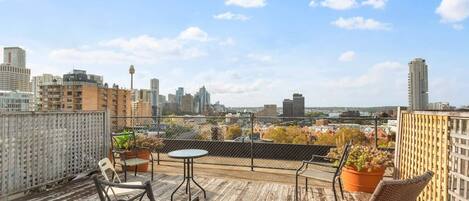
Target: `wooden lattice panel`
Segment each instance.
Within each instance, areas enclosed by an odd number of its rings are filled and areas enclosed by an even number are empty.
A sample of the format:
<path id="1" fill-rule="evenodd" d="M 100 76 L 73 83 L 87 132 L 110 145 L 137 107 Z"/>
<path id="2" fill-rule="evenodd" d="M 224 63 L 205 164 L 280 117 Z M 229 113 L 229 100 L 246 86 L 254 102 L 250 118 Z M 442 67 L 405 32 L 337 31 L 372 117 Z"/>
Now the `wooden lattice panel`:
<path id="1" fill-rule="evenodd" d="M 396 153 L 397 153 L 396 166 L 399 179 L 406 179 L 419 175 L 428 170 L 432 170 L 435 174 L 431 181 L 417 199 L 422 201 L 433 200 L 437 200 L 444 201 L 448 200 L 448 188 L 449 132 L 449 117 L 444 115 L 425 114 L 402 112 L 400 115 L 399 136 Z"/>
<path id="2" fill-rule="evenodd" d="M 450 166 L 450 181 L 449 196 L 451 201 L 465 201 L 469 200 L 469 118 L 455 117 L 451 119 L 451 143 Z"/>
<path id="3" fill-rule="evenodd" d="M 79 112 L 71 113 L 65 112 L 63 113 L 12 113 L 0 114 L 0 199 L 9 194 L 26 190 L 92 170 L 97 167 L 97 161 L 106 156 L 106 150 L 108 150 L 108 134 L 109 130 L 105 112 Z"/>

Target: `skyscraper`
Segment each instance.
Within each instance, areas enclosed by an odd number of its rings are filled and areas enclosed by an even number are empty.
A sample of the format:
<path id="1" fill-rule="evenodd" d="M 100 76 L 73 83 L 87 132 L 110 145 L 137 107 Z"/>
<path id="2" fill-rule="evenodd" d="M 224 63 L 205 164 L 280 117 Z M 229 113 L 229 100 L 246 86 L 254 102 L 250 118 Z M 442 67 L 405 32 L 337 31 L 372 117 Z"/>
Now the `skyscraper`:
<path id="1" fill-rule="evenodd" d="M 282 111 L 283 109 L 283 115 L 281 116 L 286 117 L 293 117 L 293 100 L 289 99 L 284 99 L 283 102 L 283 106 Z"/>
<path id="2" fill-rule="evenodd" d="M 194 104 L 195 112 L 198 113 L 205 113 L 208 111 L 210 104 L 210 92 L 209 94 L 205 87 L 206 86 L 204 86 L 199 89 L 199 91 L 195 94 L 194 99 Z"/>
<path id="3" fill-rule="evenodd" d="M 150 80 L 151 99 L 152 115 L 153 116 L 157 116 L 158 114 L 158 105 L 159 87 L 159 80 L 155 78 Z"/>
<path id="4" fill-rule="evenodd" d="M 22 49 L 18 47 L 5 47 L 4 50 L 4 63 L 13 66 L 21 68 L 26 68 L 26 55 L 25 50 Z"/>
<path id="5" fill-rule="evenodd" d="M 25 59 L 25 51 L 18 47 L 5 47 L 4 50 L 4 63 L 0 65 L 0 90 L 9 91 L 20 91 L 29 92 L 31 91 L 30 84 L 30 74 L 31 74 L 30 70 L 25 67 L 26 64 Z"/>
<path id="6" fill-rule="evenodd" d="M 428 101 L 428 74 L 427 70 L 428 67 L 425 60 L 420 58 L 416 58 L 409 63 L 408 86 L 409 110 L 423 110 L 427 109 Z"/>
<path id="7" fill-rule="evenodd" d="M 283 116 L 286 117 L 304 117 L 305 113 L 305 109 L 304 98 L 302 95 L 303 94 L 295 93 L 293 95 L 293 99 L 284 99 L 283 104 Z"/>
<path id="8" fill-rule="evenodd" d="M 181 105 L 182 98 L 184 95 L 184 89 L 183 87 L 179 87 L 176 91 L 176 103 L 180 105 Z"/>
<path id="9" fill-rule="evenodd" d="M 301 95 L 303 94 L 295 93 L 293 95 L 293 116 L 296 117 L 301 117 L 305 116 L 305 108 L 304 97 Z"/>

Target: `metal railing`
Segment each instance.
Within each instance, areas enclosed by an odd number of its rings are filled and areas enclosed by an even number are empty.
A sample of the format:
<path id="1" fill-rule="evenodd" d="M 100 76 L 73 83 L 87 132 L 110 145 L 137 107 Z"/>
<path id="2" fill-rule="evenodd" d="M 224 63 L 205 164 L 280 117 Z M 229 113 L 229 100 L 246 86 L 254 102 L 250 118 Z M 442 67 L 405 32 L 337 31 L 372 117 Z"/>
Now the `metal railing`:
<path id="1" fill-rule="evenodd" d="M 7 199 L 9 195 L 54 183 L 93 170 L 97 169 L 97 161 L 106 156 L 109 149 L 109 127 L 107 124 L 107 116 L 105 112 L 55 112 L 45 113 L 24 112 L 20 113 L 0 113 L 0 200 Z"/>
<path id="2" fill-rule="evenodd" d="M 163 138 L 165 145 L 157 154 L 157 161 L 177 161 L 168 157 L 166 153 L 179 149 L 197 148 L 209 150 L 209 156 L 197 160 L 198 163 L 248 167 L 252 170 L 256 168 L 296 169 L 302 160 L 309 160 L 313 154 L 320 155 L 326 155 L 333 144 L 317 144 L 317 133 L 334 132 L 341 128 L 356 128 L 367 134 L 371 144 L 378 145 L 378 140 L 383 140 L 383 136 L 379 136 L 380 131 L 386 134 L 390 132 L 386 123 L 393 118 L 358 117 L 352 118 L 340 118 L 278 117 L 256 116 L 252 114 L 237 116 L 166 116 L 144 117 L 111 117 L 111 122 L 122 122 L 118 124 L 113 124 L 111 130 L 117 132 L 127 129 L 131 129 L 138 133 L 144 133 L 159 136 Z M 314 121 L 325 121 L 329 122 L 316 126 Z"/>

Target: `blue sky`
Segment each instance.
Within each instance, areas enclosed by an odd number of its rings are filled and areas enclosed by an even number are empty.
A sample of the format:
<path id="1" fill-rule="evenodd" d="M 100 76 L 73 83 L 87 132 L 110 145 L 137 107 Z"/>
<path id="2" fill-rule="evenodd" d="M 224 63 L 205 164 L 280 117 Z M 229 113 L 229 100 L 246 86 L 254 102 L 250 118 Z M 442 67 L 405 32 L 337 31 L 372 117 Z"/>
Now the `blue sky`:
<path id="1" fill-rule="evenodd" d="M 177 87 L 182 86 L 189 92 L 193 93 L 204 84 L 212 94 L 212 101 L 219 100 L 229 106 L 261 106 L 265 104 L 279 104 L 294 92 L 304 93 L 307 106 L 360 106 L 407 105 L 407 62 L 416 57 L 426 58 L 429 67 L 430 101 L 448 101 L 454 105 L 469 105 L 468 63 L 469 47 L 469 0 L 436 0 L 420 1 L 388 0 L 297 0 L 293 1 L 275 0 L 238 0 L 158 1 L 152 0 L 64 1 L 0 0 L 2 27 L 0 34 L 0 46 L 21 46 L 27 50 L 27 63 L 33 74 L 51 73 L 60 75 L 76 68 L 103 75 L 106 82 L 129 87 L 128 66 L 133 63 L 136 67 L 136 88 L 148 88 L 150 78 L 160 78 L 161 94 L 173 93 Z"/>

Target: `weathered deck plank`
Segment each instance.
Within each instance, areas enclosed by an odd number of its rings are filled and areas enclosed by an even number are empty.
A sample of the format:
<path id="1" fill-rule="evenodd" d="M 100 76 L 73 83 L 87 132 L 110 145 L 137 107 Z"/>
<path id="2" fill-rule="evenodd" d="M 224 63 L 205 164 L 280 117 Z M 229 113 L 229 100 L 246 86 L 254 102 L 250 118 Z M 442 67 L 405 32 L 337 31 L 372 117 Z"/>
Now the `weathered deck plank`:
<path id="1" fill-rule="evenodd" d="M 206 189 L 208 200 L 237 201 L 294 201 L 294 185 L 281 183 L 271 182 L 253 181 L 238 179 L 215 178 L 201 177 L 196 177 L 196 181 Z M 18 200 L 42 201 L 57 200 L 99 200 L 93 182 L 89 179 L 75 183 L 71 183 L 53 190 L 39 194 L 31 195 Z M 157 200 L 162 201 L 170 200 L 171 193 L 182 180 L 182 175 L 155 174 L 155 180 L 152 185 Z M 313 200 L 317 200 L 326 201 L 333 200 L 333 194 L 331 188 L 318 188 L 310 187 L 307 194 L 304 187 L 300 189 L 300 201 Z M 357 194 L 345 193 L 346 199 L 351 201 L 358 200 L 366 200 L 367 196 Z M 175 200 L 185 200 L 186 195 L 182 187 L 179 192 L 175 194 Z M 197 188 L 192 188 L 196 195 L 203 201 L 203 194 Z M 145 177 L 130 177 L 129 180 L 145 180 Z M 195 187 L 195 185 L 190 186 Z"/>

